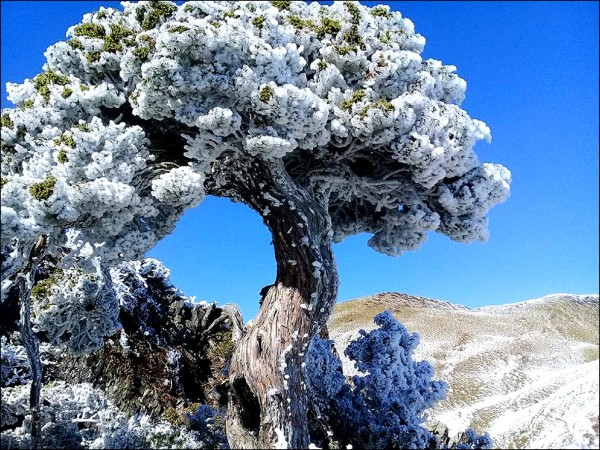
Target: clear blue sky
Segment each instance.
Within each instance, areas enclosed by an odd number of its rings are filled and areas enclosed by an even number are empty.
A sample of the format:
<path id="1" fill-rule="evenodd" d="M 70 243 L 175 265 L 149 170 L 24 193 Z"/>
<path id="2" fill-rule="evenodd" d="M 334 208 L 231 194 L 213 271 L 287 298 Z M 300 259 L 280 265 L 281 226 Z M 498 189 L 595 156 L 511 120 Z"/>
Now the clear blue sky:
<path id="1" fill-rule="evenodd" d="M 392 2 L 392 7 L 415 22 L 416 30 L 427 38 L 424 55 L 458 67 L 458 73 L 468 82 L 467 97 L 463 105 L 472 117 L 484 120 L 492 129 L 493 141 L 490 145 L 479 143 L 476 150 L 481 160 L 502 163 L 513 172 L 512 197 L 491 211 L 489 243 L 460 244 L 434 233 L 420 250 L 393 259 L 376 253 L 366 246 L 368 235 L 355 236 L 334 247 L 340 272 L 340 301 L 383 291 L 396 291 L 453 301 L 470 307 L 519 301 L 559 292 L 576 293 L 598 293 L 598 152 L 598 14 L 598 2 Z M 162 260 L 171 269 L 172 280 L 184 293 L 201 299 L 240 303 L 246 321 L 256 314 L 260 289 L 274 280 L 275 268 L 270 236 L 257 213 L 227 200 L 209 198 L 183 216 L 175 231 L 148 254 Z M 42 69 L 44 49 L 64 37 L 67 27 L 78 22 L 83 14 L 104 6 L 120 7 L 117 2 L 1 2 L 1 55 L 2 107 L 8 106 L 4 83 L 32 77 Z"/>

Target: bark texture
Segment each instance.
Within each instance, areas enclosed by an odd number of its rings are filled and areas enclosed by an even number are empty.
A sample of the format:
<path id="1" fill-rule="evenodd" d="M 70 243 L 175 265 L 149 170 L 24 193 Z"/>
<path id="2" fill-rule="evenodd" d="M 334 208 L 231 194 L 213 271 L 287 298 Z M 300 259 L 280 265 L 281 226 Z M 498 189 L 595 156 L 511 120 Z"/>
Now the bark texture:
<path id="1" fill-rule="evenodd" d="M 307 448 L 310 442 L 307 418 L 307 401 L 304 368 L 304 355 L 311 339 L 325 325 L 337 296 L 338 280 L 333 253 L 328 214 L 323 205 L 289 177 L 281 161 L 265 162 L 249 162 L 237 169 L 248 174 L 225 184 L 235 191 L 239 199 L 261 213 L 272 234 L 277 268 L 277 279 L 264 295 L 261 308 L 253 324 L 237 345 L 233 355 L 229 373 L 230 393 L 227 420 L 227 434 L 231 448 Z"/>

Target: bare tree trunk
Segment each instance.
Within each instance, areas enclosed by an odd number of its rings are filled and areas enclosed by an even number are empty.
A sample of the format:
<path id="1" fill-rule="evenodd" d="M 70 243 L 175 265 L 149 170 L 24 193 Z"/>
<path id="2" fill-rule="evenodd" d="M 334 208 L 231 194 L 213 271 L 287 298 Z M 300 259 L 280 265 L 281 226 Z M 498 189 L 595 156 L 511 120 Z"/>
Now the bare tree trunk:
<path id="1" fill-rule="evenodd" d="M 27 354 L 31 372 L 31 377 L 30 400 L 29 400 L 31 420 L 31 449 L 37 450 L 41 433 L 40 410 L 40 399 L 42 383 L 42 367 L 39 350 L 39 343 L 37 337 L 33 331 L 30 316 L 30 293 L 33 286 L 31 274 L 22 275 L 19 289 L 20 301 L 21 301 L 20 334 L 22 342 Z"/>
<path id="2" fill-rule="evenodd" d="M 244 202 L 263 214 L 265 222 L 271 231 L 277 265 L 277 279 L 265 294 L 260 311 L 248 333 L 237 344 L 230 367 L 230 392 L 227 420 L 227 434 L 231 448 L 307 448 L 310 442 L 307 418 L 307 401 L 304 368 L 304 356 L 311 339 L 325 325 L 337 296 L 338 280 L 329 231 L 328 215 L 321 205 L 288 177 L 281 161 L 251 167 L 252 177 L 244 177 L 245 186 L 238 189 Z"/>
<path id="3" fill-rule="evenodd" d="M 20 316 L 20 335 L 22 342 L 27 354 L 31 372 L 31 383 L 29 404 L 30 408 L 31 424 L 31 449 L 37 450 L 41 436 L 40 406 L 40 402 L 42 383 L 42 367 L 39 349 L 39 342 L 37 336 L 32 329 L 30 305 L 31 292 L 34 282 L 34 278 L 38 269 L 38 265 L 46 251 L 47 239 L 43 234 L 37 241 L 30 252 L 27 264 L 18 275 L 19 289 L 19 297 L 21 305 Z"/>

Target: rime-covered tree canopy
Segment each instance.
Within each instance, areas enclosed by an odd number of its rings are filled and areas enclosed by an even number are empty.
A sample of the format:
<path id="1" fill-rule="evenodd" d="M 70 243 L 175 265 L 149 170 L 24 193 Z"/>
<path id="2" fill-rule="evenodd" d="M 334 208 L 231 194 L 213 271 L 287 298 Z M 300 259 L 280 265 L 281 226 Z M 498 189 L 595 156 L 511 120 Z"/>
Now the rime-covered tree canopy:
<path id="1" fill-rule="evenodd" d="M 6 279 L 19 268 L 19 257 L 42 233 L 49 237 L 50 249 L 77 258 L 101 257 L 105 262 L 138 259 L 173 228 L 181 213 L 210 194 L 245 200 L 223 182 L 255 164 L 278 168 L 328 212 L 327 233 L 336 241 L 362 231 L 373 235 L 368 245 L 389 256 L 420 247 L 427 231 L 438 231 L 457 241 L 486 240 L 488 210 L 509 196 L 510 172 L 499 164 L 481 164 L 472 150 L 477 140 L 491 140 L 489 127 L 460 108 L 467 86 L 452 67 L 420 56 L 426 40 L 415 32 L 412 22 L 385 6 L 367 8 L 356 2 L 336 2 L 330 6 L 284 1 L 262 2 L 188 2 L 180 6 L 167 2 L 123 2 L 124 11 L 107 8 L 84 16 L 81 23 L 68 29 L 68 39 L 48 48 L 43 73 L 21 84 L 8 84 L 9 99 L 19 107 L 2 110 L 2 244 L 17 250 L 4 261 Z M 281 200 L 265 192 L 264 216 L 274 212 Z"/>

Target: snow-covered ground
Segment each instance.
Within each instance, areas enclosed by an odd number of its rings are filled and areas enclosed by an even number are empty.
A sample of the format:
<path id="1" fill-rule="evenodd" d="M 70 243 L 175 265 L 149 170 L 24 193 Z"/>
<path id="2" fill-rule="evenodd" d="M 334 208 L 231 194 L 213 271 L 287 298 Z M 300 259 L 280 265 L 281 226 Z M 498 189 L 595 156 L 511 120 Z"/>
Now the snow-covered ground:
<path id="1" fill-rule="evenodd" d="M 338 305 L 329 323 L 331 338 L 335 340 L 347 373 L 356 372 L 342 351 L 360 328 L 373 329 L 372 317 L 381 310 L 391 309 L 410 331 L 418 331 L 422 339 L 414 357 L 429 360 L 434 365 L 438 377 L 449 382 L 448 399 L 437 406 L 430 417 L 447 425 L 454 434 L 471 425 L 479 432 L 488 431 L 499 448 L 598 448 L 599 367 L 598 360 L 598 295 L 583 296 L 559 294 L 525 302 L 471 309 L 443 302 L 397 294 L 380 294 Z"/>

